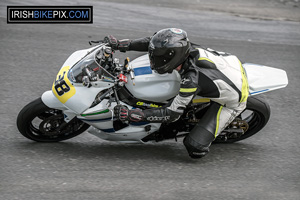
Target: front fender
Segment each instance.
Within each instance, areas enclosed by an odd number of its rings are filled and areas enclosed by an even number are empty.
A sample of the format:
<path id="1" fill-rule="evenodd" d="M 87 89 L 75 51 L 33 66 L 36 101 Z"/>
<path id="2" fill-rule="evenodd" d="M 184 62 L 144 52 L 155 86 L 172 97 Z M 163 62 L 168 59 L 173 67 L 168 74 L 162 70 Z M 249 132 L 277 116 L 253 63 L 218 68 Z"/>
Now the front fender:
<path id="1" fill-rule="evenodd" d="M 53 108 L 61 110 L 65 110 L 69 109 L 65 107 L 64 104 L 61 103 L 56 97 L 53 93 L 53 92 L 49 90 L 49 91 L 44 92 L 41 97 L 42 100 L 44 104 L 50 108 Z"/>

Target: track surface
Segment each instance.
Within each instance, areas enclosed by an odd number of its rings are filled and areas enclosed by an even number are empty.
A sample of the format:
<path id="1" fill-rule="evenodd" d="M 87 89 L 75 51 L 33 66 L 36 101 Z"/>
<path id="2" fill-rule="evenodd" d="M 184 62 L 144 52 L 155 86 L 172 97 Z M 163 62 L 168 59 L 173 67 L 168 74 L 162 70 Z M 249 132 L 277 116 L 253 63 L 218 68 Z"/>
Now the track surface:
<path id="1" fill-rule="evenodd" d="M 85 25 L 23 24 L 18 25 L 6 24 L 6 5 L 37 5 L 36 1 L 25 1 L 2 1 L 0 13 L 0 34 L 1 58 L 0 78 L 1 84 L 0 97 L 1 101 L 0 114 L 0 199 L 38 199 L 126 199 L 130 200 L 147 199 L 278 199 L 300 199 L 300 157 L 299 114 L 300 92 L 299 88 L 300 70 L 300 30 L 298 1 L 280 1 L 272 0 L 261 2 L 257 0 L 250 5 L 246 0 L 231 0 L 231 5 L 240 6 L 248 18 L 242 17 L 238 6 L 234 11 L 234 6 L 227 9 L 222 1 L 214 0 L 208 5 L 201 1 L 187 1 L 191 4 L 184 5 L 180 0 L 171 5 L 166 2 L 150 4 L 145 1 L 129 1 L 129 3 L 93 1 L 87 1 L 83 3 L 63 3 L 52 0 L 51 5 L 94 5 L 94 24 Z M 19 134 L 15 123 L 18 112 L 29 102 L 37 98 L 45 91 L 50 89 L 55 76 L 64 60 L 75 50 L 89 47 L 87 41 L 101 39 L 106 35 L 112 34 L 119 38 L 137 38 L 151 35 L 156 31 L 166 27 L 178 27 L 187 31 L 191 41 L 222 51 L 230 52 L 238 56 L 242 61 L 262 64 L 286 70 L 289 78 L 289 84 L 287 88 L 272 92 L 266 95 L 271 107 L 272 114 L 269 123 L 259 134 L 239 143 L 227 145 L 213 145 L 208 156 L 200 160 L 192 160 L 188 156 L 182 142 L 168 141 L 154 144 L 138 145 L 121 144 L 104 141 L 86 133 L 68 141 L 54 144 L 42 144 L 29 141 Z M 267 5 L 271 13 L 264 13 L 262 8 Z M 49 5 L 49 1 L 39 1 L 38 5 Z M 136 57 L 141 53 L 129 52 L 130 57 Z M 275 20 L 260 20 L 267 18 L 275 18 Z M 277 13 L 276 18 L 271 12 Z"/>

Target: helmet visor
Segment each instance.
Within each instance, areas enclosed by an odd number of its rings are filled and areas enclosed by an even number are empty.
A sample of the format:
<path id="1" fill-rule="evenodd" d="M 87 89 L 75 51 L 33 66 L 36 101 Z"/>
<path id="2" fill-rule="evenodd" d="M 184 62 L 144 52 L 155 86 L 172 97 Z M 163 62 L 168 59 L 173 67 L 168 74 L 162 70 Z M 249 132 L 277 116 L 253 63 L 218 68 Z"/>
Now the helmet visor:
<path id="1" fill-rule="evenodd" d="M 174 50 L 170 49 L 149 49 L 149 56 L 151 68 L 155 70 L 159 71 L 159 69 L 166 65 L 174 58 L 175 54 Z M 164 71 L 163 73 L 165 73 Z"/>

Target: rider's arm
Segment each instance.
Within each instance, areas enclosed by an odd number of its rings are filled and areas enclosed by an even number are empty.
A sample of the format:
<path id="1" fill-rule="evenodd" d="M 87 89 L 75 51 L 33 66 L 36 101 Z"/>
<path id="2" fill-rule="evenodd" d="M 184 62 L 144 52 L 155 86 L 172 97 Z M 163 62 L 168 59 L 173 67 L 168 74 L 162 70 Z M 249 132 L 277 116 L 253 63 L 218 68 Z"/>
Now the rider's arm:
<path id="1" fill-rule="evenodd" d="M 142 51 L 147 52 L 148 50 L 149 43 L 151 39 L 151 37 L 148 37 L 137 39 L 132 40 L 128 39 L 118 40 L 113 36 L 111 35 L 109 35 L 104 38 L 104 42 L 109 44 L 114 50 L 118 50 L 122 52 L 125 52 L 130 50 L 137 51 Z"/>
<path id="2" fill-rule="evenodd" d="M 189 73 L 188 73 L 183 77 L 181 82 L 179 94 L 175 97 L 170 106 L 166 106 L 166 107 L 144 110 L 144 115 L 145 121 L 158 122 L 173 122 L 179 119 L 179 118 L 183 113 L 186 107 L 192 100 L 194 96 L 198 93 L 200 89 L 197 83 L 196 76 L 195 72 L 191 72 Z"/>
<path id="3" fill-rule="evenodd" d="M 191 101 L 193 99 L 194 95 L 198 93 L 200 88 L 195 80 L 195 75 L 190 73 L 182 79 L 179 93 L 174 99 L 171 104 L 160 108 L 149 109 L 145 110 L 136 109 L 130 110 L 124 107 L 115 109 L 115 113 L 119 118 L 120 120 L 125 121 L 138 122 L 142 121 L 153 122 L 159 122 L 157 123 L 167 122 L 169 123 L 178 120 L 183 113 L 186 107 Z"/>
<path id="4" fill-rule="evenodd" d="M 144 38 L 143 38 L 131 40 L 129 45 L 128 50 L 139 51 L 146 51 L 144 52 L 148 51 L 148 49 L 149 43 L 151 39 L 150 37 L 146 37 Z"/>
<path id="5" fill-rule="evenodd" d="M 138 39 L 131 40 L 127 39 L 119 40 L 118 43 L 118 50 L 120 50 L 122 52 L 130 51 L 131 50 L 136 51 L 140 51 L 147 52 L 148 50 L 149 43 L 150 41 L 150 37 L 147 37 Z"/>
<path id="6" fill-rule="evenodd" d="M 182 97 L 179 93 L 174 99 L 170 106 L 166 107 L 151 109 L 141 111 L 144 113 L 143 121 L 152 122 L 169 122 L 167 123 L 173 122 L 179 119 L 182 114 L 183 114 L 184 110 L 188 104 L 189 104 L 192 99 L 194 95 L 186 96 L 188 97 Z"/>

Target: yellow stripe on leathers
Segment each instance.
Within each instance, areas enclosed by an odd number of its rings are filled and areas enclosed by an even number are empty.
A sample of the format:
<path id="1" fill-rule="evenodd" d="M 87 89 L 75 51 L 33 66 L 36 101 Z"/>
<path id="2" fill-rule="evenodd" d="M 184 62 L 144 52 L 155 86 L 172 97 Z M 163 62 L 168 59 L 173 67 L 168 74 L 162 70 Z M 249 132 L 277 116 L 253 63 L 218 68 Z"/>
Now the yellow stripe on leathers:
<path id="1" fill-rule="evenodd" d="M 240 102 L 246 102 L 249 94 L 249 88 L 248 81 L 246 75 L 246 74 L 243 67 L 241 62 L 239 60 L 240 66 L 242 77 L 242 84 L 241 97 Z"/>
<path id="2" fill-rule="evenodd" d="M 199 61 L 204 60 L 205 60 L 210 62 L 214 64 L 214 62 L 213 61 L 209 59 L 204 57 L 201 57 L 197 60 L 201 60 Z"/>
<path id="3" fill-rule="evenodd" d="M 199 99 L 193 99 L 193 101 L 191 102 L 196 103 L 201 103 L 210 102 L 210 99 L 208 98 L 201 98 Z"/>
<path id="4" fill-rule="evenodd" d="M 196 88 L 180 88 L 180 92 L 186 93 L 193 92 L 194 92 L 198 89 Z"/>
<path id="5" fill-rule="evenodd" d="M 217 137 L 217 135 L 219 127 L 219 120 L 221 112 L 223 108 L 223 107 L 222 105 L 219 109 L 218 114 L 217 112 L 216 126 L 215 133 L 215 137 Z"/>

